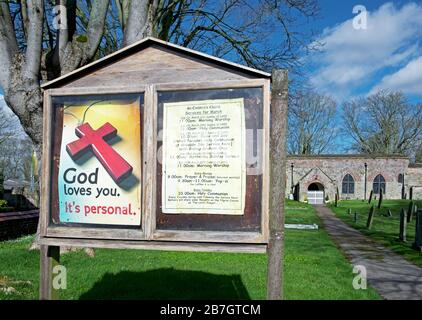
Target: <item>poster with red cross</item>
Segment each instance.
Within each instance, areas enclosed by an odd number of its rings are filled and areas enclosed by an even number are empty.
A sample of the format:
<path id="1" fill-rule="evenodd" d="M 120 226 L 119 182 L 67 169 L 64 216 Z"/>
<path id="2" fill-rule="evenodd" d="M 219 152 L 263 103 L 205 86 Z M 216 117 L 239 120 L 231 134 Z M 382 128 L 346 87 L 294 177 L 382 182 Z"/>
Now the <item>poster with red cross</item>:
<path id="1" fill-rule="evenodd" d="M 76 223 L 110 225 L 140 225 L 141 221 L 141 112 L 139 99 L 134 101 L 114 100 L 108 100 L 90 101 L 81 105 L 64 105 L 63 123 L 58 181 L 59 207 L 59 217 L 61 223 Z"/>

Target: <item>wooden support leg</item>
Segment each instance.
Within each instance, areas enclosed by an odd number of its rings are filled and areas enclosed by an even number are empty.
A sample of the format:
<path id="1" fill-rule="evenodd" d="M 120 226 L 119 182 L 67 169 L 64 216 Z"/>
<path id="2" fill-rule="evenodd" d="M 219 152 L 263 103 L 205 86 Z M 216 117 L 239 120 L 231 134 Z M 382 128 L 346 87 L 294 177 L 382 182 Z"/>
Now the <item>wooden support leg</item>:
<path id="1" fill-rule="evenodd" d="M 51 246 L 41 245 L 40 248 L 40 300 L 58 300 L 58 290 L 53 289 L 53 268 L 60 263 L 60 247 L 56 246 Z"/>
<path id="2" fill-rule="evenodd" d="M 270 229 L 268 251 L 267 297 L 268 300 L 280 300 L 283 296 L 283 283 L 282 279 L 283 275 L 284 233 L 284 219 L 285 215 L 284 211 L 286 175 L 286 144 L 288 93 L 288 80 L 287 71 L 281 70 L 274 70 L 272 77 L 271 112 L 270 171 L 270 200 L 269 225 Z"/>
<path id="3" fill-rule="evenodd" d="M 284 232 L 279 233 L 275 232 L 270 235 L 270 242 L 268 248 L 268 269 L 267 300 L 281 300 L 283 296 L 283 266 L 284 236 Z"/>

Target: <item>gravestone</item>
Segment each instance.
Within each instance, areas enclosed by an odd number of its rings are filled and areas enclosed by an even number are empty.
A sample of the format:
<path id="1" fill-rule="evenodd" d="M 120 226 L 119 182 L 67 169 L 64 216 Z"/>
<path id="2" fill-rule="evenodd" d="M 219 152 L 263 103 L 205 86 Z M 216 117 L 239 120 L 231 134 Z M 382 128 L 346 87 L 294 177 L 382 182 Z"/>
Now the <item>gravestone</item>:
<path id="1" fill-rule="evenodd" d="M 415 241 L 413 245 L 413 247 L 414 249 L 422 252 L 422 210 L 420 210 L 416 212 L 416 217 L 415 236 Z"/>
<path id="2" fill-rule="evenodd" d="M 348 210 L 348 215 L 351 215 L 352 211 L 350 207 Z"/>
<path id="3" fill-rule="evenodd" d="M 392 217 L 392 213 L 390 209 L 388 209 L 387 214 L 388 217 Z"/>
<path id="4" fill-rule="evenodd" d="M 367 225 L 366 225 L 368 229 L 371 229 L 373 221 L 373 219 L 375 208 L 373 205 L 370 209 L 368 216 L 367 223 Z"/>
<path id="5" fill-rule="evenodd" d="M 381 188 L 380 197 L 379 195 L 378 209 L 381 209 L 381 207 L 383 199 L 383 191 Z"/>
<path id="6" fill-rule="evenodd" d="M 369 198 L 368 203 L 371 204 L 373 196 L 373 190 L 371 190 Z"/>
<path id="7" fill-rule="evenodd" d="M 354 222 L 357 223 L 358 218 L 358 214 L 356 211 L 354 214 Z"/>
<path id="8" fill-rule="evenodd" d="M 412 220 L 414 212 L 413 209 L 414 211 L 414 204 L 412 200 L 409 204 L 407 218 L 407 223 L 410 223 Z"/>
<path id="9" fill-rule="evenodd" d="M 403 208 L 400 213 L 400 219 L 399 236 L 399 240 L 403 242 L 406 242 L 406 235 L 407 219 L 407 215 L 405 210 Z"/>

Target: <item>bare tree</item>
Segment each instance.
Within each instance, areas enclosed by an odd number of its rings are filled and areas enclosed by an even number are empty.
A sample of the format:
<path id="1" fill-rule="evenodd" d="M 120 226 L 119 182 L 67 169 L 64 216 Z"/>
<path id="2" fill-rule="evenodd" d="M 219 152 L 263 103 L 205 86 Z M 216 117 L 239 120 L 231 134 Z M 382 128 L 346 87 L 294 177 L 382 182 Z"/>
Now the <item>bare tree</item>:
<path id="1" fill-rule="evenodd" d="M 422 142 L 416 150 L 415 155 L 415 159 L 414 159 L 416 163 L 422 163 Z"/>
<path id="2" fill-rule="evenodd" d="M 2 111 L 2 107 L 0 104 L 0 110 L 1 114 L 0 121 L 0 148 L 2 147 L 1 146 L 8 142 L 8 139 L 14 135 L 14 123 L 11 115 L 3 110 Z"/>
<path id="3" fill-rule="evenodd" d="M 403 93 L 397 92 L 380 91 L 370 96 L 362 98 L 358 98 L 344 104 L 343 109 L 345 126 L 354 141 L 352 148 L 354 151 L 371 154 L 400 154 L 409 156 L 414 158 L 416 150 L 420 145 L 422 138 L 422 104 L 410 104 Z"/>
<path id="4" fill-rule="evenodd" d="M 19 120 L 8 108 L 1 98 L 0 103 L 0 172 L 3 172 L 6 179 L 13 178 L 21 178 L 22 161 L 27 154 L 27 151 L 32 152 L 33 149 L 31 140 L 25 134 L 20 125 Z"/>
<path id="5" fill-rule="evenodd" d="M 20 137 L 10 136 L 6 142 L 0 145 L 0 171 L 3 171 L 5 179 L 22 179 L 26 178 L 23 172 L 25 165 L 25 161 L 30 158 L 33 151 L 33 146 L 31 140 L 27 137 L 24 136 Z"/>
<path id="6" fill-rule="evenodd" d="M 337 103 L 331 97 L 319 94 L 311 90 L 298 91 L 292 95 L 289 102 L 288 135 L 288 149 L 290 154 L 320 154 L 328 151 L 334 148 L 335 144 L 334 139 L 337 133 L 335 116 L 336 116 Z"/>

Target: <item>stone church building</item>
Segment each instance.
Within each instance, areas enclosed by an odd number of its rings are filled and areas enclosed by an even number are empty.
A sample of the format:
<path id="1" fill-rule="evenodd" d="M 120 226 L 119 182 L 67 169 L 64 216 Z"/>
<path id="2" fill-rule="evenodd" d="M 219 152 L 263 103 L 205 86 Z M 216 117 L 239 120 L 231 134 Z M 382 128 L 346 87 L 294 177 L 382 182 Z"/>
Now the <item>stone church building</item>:
<path id="1" fill-rule="evenodd" d="M 307 201 L 314 204 L 334 200 L 337 191 L 341 199 L 368 199 L 371 192 L 377 197 L 382 191 L 385 199 L 422 199 L 422 165 L 410 163 L 409 158 L 401 156 L 379 156 L 357 155 L 314 155 L 310 156 L 290 155 L 287 159 L 287 169 L 286 196 L 301 201 Z"/>

